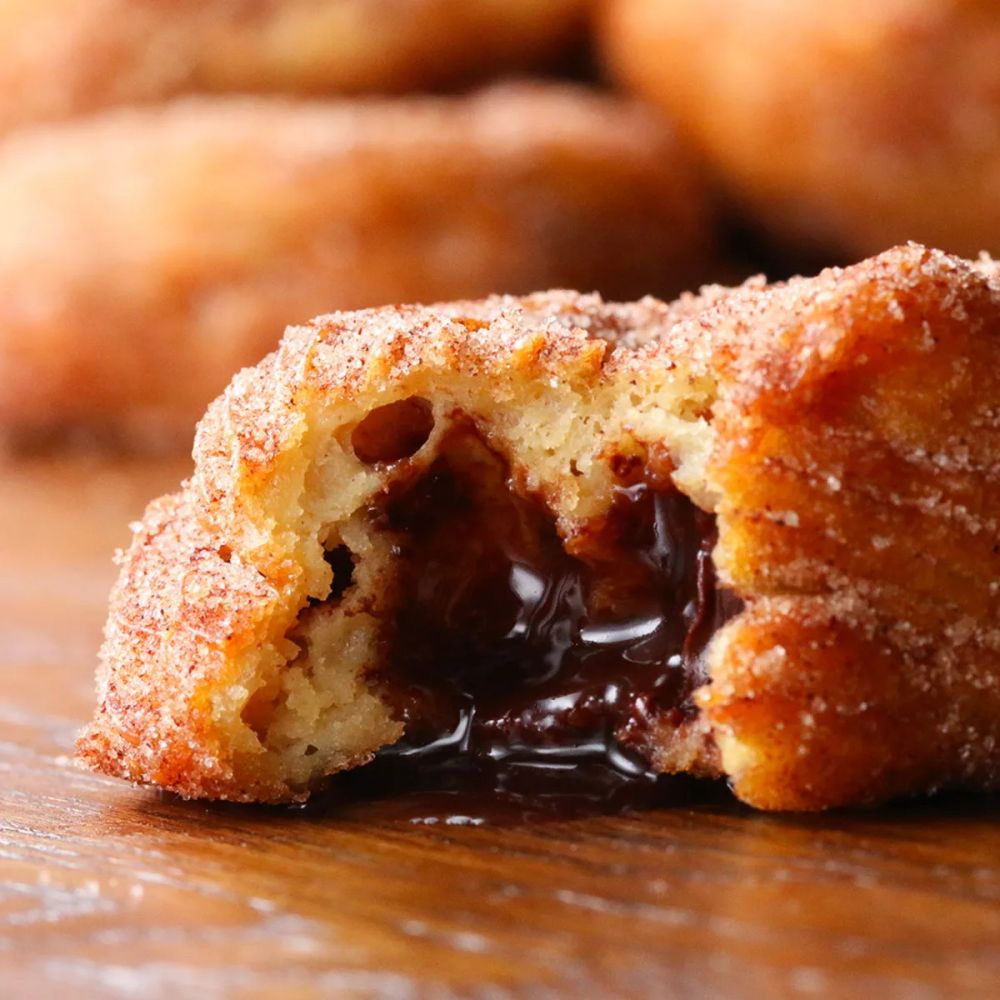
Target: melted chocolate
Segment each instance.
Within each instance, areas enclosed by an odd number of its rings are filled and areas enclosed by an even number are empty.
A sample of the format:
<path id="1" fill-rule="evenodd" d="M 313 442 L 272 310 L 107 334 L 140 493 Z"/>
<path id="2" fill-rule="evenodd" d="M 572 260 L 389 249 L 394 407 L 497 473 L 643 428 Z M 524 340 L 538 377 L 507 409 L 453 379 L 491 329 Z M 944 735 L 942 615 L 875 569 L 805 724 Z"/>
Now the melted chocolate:
<path id="1" fill-rule="evenodd" d="M 386 660 L 392 666 L 384 687 L 406 725 L 404 739 L 383 751 L 357 777 L 393 791 L 412 789 L 467 793 L 474 790 L 539 805 L 542 799 L 558 799 L 562 813 L 584 804 L 610 810 L 653 802 L 664 786 L 648 765 L 656 725 L 679 725 L 694 714 L 690 693 L 704 680 L 703 651 L 716 628 L 739 608 L 738 600 L 717 588 L 711 554 L 715 539 L 714 520 L 671 486 L 641 481 L 619 489 L 607 522 L 564 545 L 543 507 L 512 493 L 503 464 L 468 434 L 420 480 L 373 515 L 381 529 L 393 534 L 404 570 L 402 605 Z"/>

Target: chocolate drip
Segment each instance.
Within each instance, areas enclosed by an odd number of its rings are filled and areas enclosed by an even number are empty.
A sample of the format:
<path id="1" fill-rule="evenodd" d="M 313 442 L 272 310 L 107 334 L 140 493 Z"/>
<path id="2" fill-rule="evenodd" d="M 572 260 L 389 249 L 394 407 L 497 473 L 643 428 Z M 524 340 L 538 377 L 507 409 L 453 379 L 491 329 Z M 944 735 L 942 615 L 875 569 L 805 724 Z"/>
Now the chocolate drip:
<path id="1" fill-rule="evenodd" d="M 640 482 L 619 489 L 607 521 L 564 545 L 542 505 L 514 496 L 500 461 L 481 446 L 461 449 L 438 461 L 419 483 L 397 496 L 376 515 L 382 529 L 394 534 L 404 570 L 403 602 L 386 660 L 391 666 L 381 680 L 407 726 L 402 741 L 386 749 L 358 775 L 399 787 L 445 790 L 486 789 L 510 797 L 566 796 L 613 806 L 647 799 L 657 783 L 649 764 L 657 726 L 678 726 L 694 715 L 691 692 L 704 681 L 703 653 L 716 628 L 739 608 L 739 601 L 717 588 L 711 553 L 716 537 L 714 520 L 672 486 Z"/>

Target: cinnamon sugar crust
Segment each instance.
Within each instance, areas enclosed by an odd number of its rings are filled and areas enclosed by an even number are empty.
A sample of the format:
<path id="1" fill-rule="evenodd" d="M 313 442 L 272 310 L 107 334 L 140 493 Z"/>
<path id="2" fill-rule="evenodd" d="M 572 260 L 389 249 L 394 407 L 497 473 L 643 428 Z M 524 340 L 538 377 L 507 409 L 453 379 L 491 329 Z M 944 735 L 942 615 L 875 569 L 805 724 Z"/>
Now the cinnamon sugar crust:
<path id="1" fill-rule="evenodd" d="M 628 467 L 661 477 L 716 517 L 715 567 L 743 607 L 707 646 L 708 675 L 689 712 L 661 716 L 644 751 L 657 769 L 726 774 L 740 798 L 763 808 L 810 809 L 865 802 L 947 786 L 994 787 L 1000 782 L 1000 640 L 996 628 L 1000 571 L 1000 297 L 980 266 L 910 244 L 853 267 L 768 287 L 759 278 L 736 290 L 710 289 L 669 306 L 651 299 L 625 306 L 564 292 L 478 302 L 333 314 L 288 331 L 278 351 L 236 377 L 199 426 L 195 473 L 178 494 L 153 502 L 137 529 L 112 598 L 99 674 L 97 715 L 80 742 L 80 754 L 91 767 L 194 797 L 283 802 L 305 798 L 335 771 L 361 763 L 404 733 L 384 683 L 387 630 L 407 600 L 396 538 L 379 527 L 386 502 L 455 448 L 453 430 L 460 421 L 509 469 L 509 490 L 542 506 L 567 550 L 586 562 Z M 329 556 L 350 554 L 349 580 Z"/>

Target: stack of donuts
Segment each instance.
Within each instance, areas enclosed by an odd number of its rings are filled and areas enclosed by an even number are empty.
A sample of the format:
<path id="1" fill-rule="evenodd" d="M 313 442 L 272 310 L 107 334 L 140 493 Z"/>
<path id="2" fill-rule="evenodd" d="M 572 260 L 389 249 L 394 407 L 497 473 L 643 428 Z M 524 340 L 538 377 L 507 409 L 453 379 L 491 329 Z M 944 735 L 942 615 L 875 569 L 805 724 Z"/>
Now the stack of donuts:
<path id="1" fill-rule="evenodd" d="M 187 446 L 197 418 L 239 367 L 254 363 L 276 345 L 285 326 L 332 310 L 568 287 L 617 299 L 674 293 L 775 259 L 789 272 L 817 259 L 835 264 L 912 238 L 969 256 L 1000 249 L 1000 5 L 986 0 L 898 0 L 817 4 L 793 0 L 175 0 L 168 4 L 113 0 L 0 0 L 0 437 L 15 450 L 78 437 L 138 449 Z"/>

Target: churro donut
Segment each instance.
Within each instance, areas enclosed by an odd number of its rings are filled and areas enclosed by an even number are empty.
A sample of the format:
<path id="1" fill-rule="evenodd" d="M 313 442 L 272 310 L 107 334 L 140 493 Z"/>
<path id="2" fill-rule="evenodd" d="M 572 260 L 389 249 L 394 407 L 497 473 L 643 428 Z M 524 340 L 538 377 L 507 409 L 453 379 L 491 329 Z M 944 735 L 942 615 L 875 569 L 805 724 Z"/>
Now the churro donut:
<path id="1" fill-rule="evenodd" d="M 862 255 L 911 238 L 969 256 L 1000 247 L 1000 6 L 990 0 L 894 0 L 887 2 L 798 3 L 786 0 L 609 0 L 604 6 L 604 48 L 613 73 L 672 114 L 708 156 L 736 202 L 775 236 L 810 247 Z"/>
<path id="2" fill-rule="evenodd" d="M 698 178 L 670 131 L 646 110 L 629 102 L 568 86 L 503 85 L 469 97 L 373 99 L 329 103 L 240 98 L 188 99 L 162 108 L 113 112 L 95 120 L 22 132 L 0 146 L 0 429 L 17 441 L 79 427 L 137 444 L 179 441 L 188 447 L 197 418 L 237 369 L 273 349 L 290 317 L 303 321 L 320 311 L 571 286 L 626 297 L 651 289 L 677 290 L 703 267 L 707 252 L 705 197 Z"/>
<path id="3" fill-rule="evenodd" d="M 29 122 L 63 119 L 113 106 L 153 102 L 188 93 L 252 92 L 315 95 L 334 93 L 398 92 L 483 79 L 499 71 L 545 65 L 565 51 L 580 34 L 588 0 L 172 0 L 168 3 L 127 0 L 4 0 L 0 14 L 0 133 Z"/>
<path id="4" fill-rule="evenodd" d="M 849 268 L 768 288 L 761 280 L 666 305 L 651 298 L 624 306 L 570 293 L 334 314 L 288 331 L 278 351 L 237 377 L 199 425 L 193 479 L 149 506 L 126 554 L 112 599 L 99 673 L 97 714 L 78 747 L 90 767 L 194 797 L 265 801 L 302 800 L 336 772 L 394 752 L 432 767 L 464 760 L 490 781 L 505 764 L 582 760 L 600 750 L 612 768 L 727 775 L 739 797 L 763 808 L 816 809 L 957 785 L 989 789 L 1000 783 L 1000 289 L 979 266 L 911 244 Z"/>

